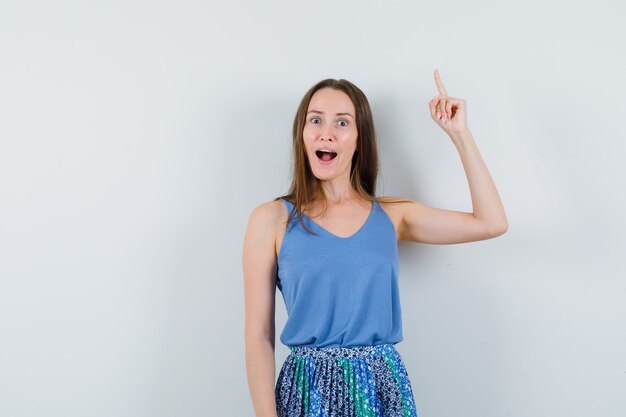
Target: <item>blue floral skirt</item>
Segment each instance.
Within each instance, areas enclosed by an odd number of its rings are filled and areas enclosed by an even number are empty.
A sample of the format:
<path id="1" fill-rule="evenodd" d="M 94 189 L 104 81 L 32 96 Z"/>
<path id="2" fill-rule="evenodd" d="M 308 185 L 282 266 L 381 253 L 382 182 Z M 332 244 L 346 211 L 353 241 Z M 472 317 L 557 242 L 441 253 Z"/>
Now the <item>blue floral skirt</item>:
<path id="1" fill-rule="evenodd" d="M 278 417 L 359 417 L 363 416 L 382 417 L 417 417 L 416 407 L 410 381 L 402 358 L 392 343 L 369 346 L 343 347 L 316 347 L 290 346 L 290 353 L 284 361 L 276 383 L 275 392 Z"/>

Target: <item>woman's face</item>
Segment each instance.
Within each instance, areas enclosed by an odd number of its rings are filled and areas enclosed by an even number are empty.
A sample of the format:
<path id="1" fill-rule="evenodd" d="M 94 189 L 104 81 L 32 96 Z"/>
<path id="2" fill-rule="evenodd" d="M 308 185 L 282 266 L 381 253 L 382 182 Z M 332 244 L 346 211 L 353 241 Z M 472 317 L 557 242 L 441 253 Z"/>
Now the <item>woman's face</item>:
<path id="1" fill-rule="evenodd" d="M 303 131 L 304 143 L 310 165 L 315 176 L 321 180 L 328 180 L 344 175 L 349 180 L 352 159 L 357 143 L 357 131 L 354 106 L 349 96 L 342 91 L 324 87 L 313 94 L 308 107 L 306 120 Z M 333 151 L 327 154 L 321 150 Z"/>

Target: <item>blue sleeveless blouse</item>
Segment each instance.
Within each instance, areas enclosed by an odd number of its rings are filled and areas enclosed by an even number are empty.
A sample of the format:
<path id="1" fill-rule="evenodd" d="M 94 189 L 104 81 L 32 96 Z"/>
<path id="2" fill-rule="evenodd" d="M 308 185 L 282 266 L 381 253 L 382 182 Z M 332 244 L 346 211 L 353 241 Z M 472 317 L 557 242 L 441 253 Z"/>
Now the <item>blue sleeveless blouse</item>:
<path id="1" fill-rule="evenodd" d="M 303 213 L 303 221 L 317 236 L 308 234 L 299 223 L 296 214 L 286 229 L 277 258 L 277 287 L 281 291 L 286 307 L 288 318 L 279 339 L 285 346 L 333 347 L 347 347 L 388 343 L 397 343 L 403 340 L 401 309 L 398 282 L 398 248 L 394 225 L 378 202 L 373 202 L 368 218 L 359 230 L 351 236 L 344 238 L 331 233 Z M 295 207 L 291 202 L 281 198 L 290 213 Z"/>

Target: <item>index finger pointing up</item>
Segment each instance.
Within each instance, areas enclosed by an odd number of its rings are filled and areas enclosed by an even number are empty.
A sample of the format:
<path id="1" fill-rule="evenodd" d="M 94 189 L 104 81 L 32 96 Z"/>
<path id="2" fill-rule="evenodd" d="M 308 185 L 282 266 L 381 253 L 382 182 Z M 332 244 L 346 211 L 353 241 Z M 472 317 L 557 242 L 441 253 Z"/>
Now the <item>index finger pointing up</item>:
<path id="1" fill-rule="evenodd" d="M 439 94 L 447 96 L 448 95 L 444 86 L 441 80 L 439 72 L 437 68 L 436 67 L 434 74 L 435 80 Z"/>

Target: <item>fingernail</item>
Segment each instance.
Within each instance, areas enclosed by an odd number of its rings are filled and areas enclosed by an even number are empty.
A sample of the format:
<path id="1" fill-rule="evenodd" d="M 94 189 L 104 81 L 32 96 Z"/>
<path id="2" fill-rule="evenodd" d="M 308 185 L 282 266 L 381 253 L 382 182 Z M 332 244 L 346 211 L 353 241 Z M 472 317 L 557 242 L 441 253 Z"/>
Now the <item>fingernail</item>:
<path id="1" fill-rule="evenodd" d="M 441 114 L 438 110 L 436 113 L 436 114 L 438 118 L 441 118 Z"/>

